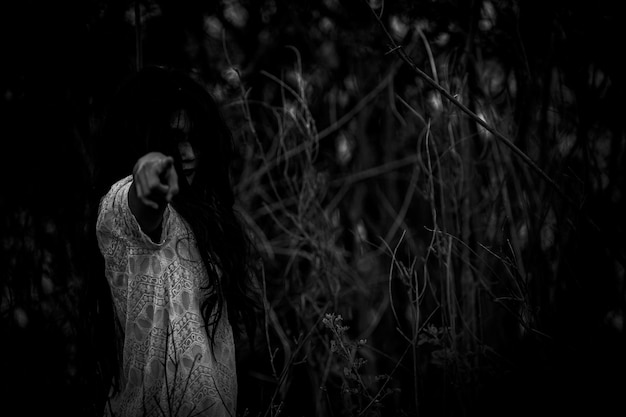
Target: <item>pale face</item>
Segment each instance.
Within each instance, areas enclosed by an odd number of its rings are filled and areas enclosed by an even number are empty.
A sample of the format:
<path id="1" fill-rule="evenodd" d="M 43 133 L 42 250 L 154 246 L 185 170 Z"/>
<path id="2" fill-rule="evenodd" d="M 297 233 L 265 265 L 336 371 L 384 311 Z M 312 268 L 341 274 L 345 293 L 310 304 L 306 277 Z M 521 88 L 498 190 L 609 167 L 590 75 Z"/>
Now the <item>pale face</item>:
<path id="1" fill-rule="evenodd" d="M 170 123 L 171 133 L 174 139 L 177 141 L 178 149 L 182 162 L 184 176 L 189 184 L 191 185 L 195 176 L 198 163 L 197 156 L 190 142 L 189 135 L 191 128 L 191 122 L 188 113 L 184 110 L 178 110 L 171 116 Z"/>

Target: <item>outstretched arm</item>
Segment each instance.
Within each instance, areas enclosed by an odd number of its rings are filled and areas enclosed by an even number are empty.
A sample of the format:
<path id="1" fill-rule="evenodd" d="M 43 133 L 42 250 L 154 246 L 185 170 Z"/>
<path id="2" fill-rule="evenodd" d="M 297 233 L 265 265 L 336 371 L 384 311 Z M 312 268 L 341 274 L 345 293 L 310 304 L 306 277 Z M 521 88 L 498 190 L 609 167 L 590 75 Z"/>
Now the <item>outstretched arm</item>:
<path id="1" fill-rule="evenodd" d="M 137 161 L 133 170 L 133 182 L 129 191 L 129 206 L 143 232 L 149 236 L 154 242 L 160 237 L 163 214 L 167 205 L 179 191 L 177 174 L 174 165 L 173 158 L 157 152 L 152 152 L 143 156 Z"/>

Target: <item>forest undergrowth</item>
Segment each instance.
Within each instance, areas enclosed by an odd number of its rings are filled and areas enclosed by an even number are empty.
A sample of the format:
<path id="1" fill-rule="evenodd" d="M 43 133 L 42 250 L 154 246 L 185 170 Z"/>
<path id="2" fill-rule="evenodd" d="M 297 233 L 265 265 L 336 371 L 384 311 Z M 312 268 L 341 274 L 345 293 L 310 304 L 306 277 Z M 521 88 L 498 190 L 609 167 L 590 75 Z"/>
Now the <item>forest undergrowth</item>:
<path id="1" fill-rule="evenodd" d="M 445 118 L 435 121 L 403 101 L 406 146 L 395 151 L 403 157 L 350 172 L 338 181 L 326 162 L 329 146 L 323 144 L 307 102 L 307 81 L 298 62 L 298 51 L 293 49 L 296 65 L 280 77 L 265 73 L 281 90 L 279 105 L 250 101 L 244 83 L 240 81 L 241 99 L 236 104 L 244 117 L 236 137 L 246 158 L 237 188 L 241 208 L 264 256 L 265 272 L 260 284 L 266 297 L 264 338 L 269 373 L 262 378 L 274 393 L 259 401 L 265 405 L 259 416 L 300 415 L 305 400 L 311 415 L 358 416 L 446 414 L 465 415 L 480 410 L 481 387 L 508 370 L 511 360 L 503 350 L 511 349 L 497 332 L 508 332 L 507 337 L 521 338 L 526 332 L 545 337 L 537 330 L 522 253 L 529 216 L 516 194 L 523 180 L 510 169 L 521 169 L 526 177 L 533 175 L 526 165 L 512 163 L 513 153 L 477 125 L 451 102 L 444 101 L 438 91 L 430 92 Z M 335 158 L 357 158 L 340 152 L 350 153 L 338 142 Z M 535 217 L 534 224 L 550 233 L 545 219 Z M 409 213 L 419 211 L 417 219 Z"/>

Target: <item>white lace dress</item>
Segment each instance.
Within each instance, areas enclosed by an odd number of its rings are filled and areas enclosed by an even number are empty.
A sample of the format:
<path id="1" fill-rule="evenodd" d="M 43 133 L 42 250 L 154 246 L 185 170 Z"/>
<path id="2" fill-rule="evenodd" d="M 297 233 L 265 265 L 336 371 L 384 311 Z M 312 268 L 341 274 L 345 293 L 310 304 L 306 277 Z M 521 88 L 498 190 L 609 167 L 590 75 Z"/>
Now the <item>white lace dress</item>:
<path id="1" fill-rule="evenodd" d="M 155 243 L 142 232 L 128 205 L 128 192 L 133 178 L 129 176 L 113 185 L 100 203 L 96 232 L 100 249 L 105 259 L 105 271 L 112 293 L 116 313 L 124 329 L 123 352 L 123 368 L 121 378 L 121 391 L 111 399 L 105 410 L 105 415 L 122 417 L 129 416 L 212 416 L 235 416 L 237 388 L 233 334 L 226 318 L 225 309 L 217 330 L 213 350 L 204 329 L 200 309 L 200 287 L 206 284 L 208 277 L 195 241 L 182 217 L 169 205 L 165 212 L 160 243 Z"/>

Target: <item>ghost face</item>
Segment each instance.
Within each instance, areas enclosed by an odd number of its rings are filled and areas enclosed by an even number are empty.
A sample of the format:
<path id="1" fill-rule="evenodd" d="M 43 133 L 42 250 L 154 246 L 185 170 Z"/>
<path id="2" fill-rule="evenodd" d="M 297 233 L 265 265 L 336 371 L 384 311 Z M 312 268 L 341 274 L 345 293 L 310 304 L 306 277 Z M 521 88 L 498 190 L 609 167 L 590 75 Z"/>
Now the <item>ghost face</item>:
<path id="1" fill-rule="evenodd" d="M 181 159 L 184 179 L 185 178 L 190 186 L 191 185 L 195 177 L 198 166 L 198 156 L 191 143 L 190 138 L 190 134 L 192 125 L 188 114 L 183 108 L 174 112 L 171 117 L 169 125 L 171 137 L 176 141 L 178 151 Z"/>

